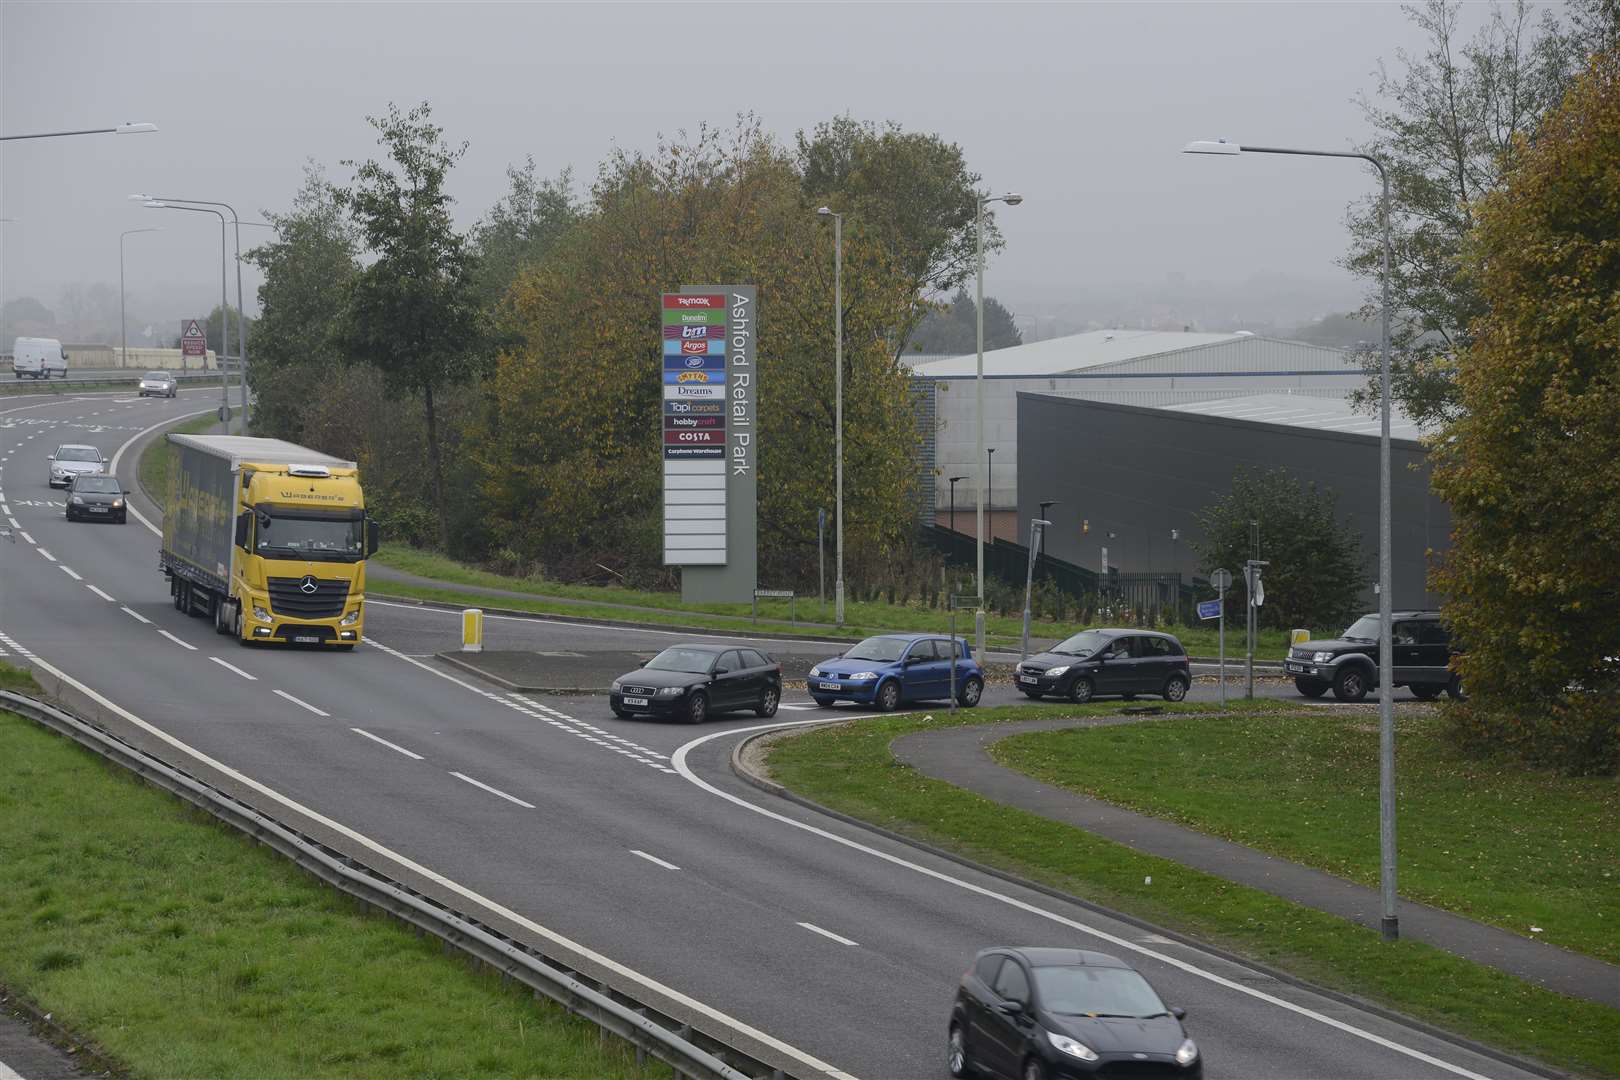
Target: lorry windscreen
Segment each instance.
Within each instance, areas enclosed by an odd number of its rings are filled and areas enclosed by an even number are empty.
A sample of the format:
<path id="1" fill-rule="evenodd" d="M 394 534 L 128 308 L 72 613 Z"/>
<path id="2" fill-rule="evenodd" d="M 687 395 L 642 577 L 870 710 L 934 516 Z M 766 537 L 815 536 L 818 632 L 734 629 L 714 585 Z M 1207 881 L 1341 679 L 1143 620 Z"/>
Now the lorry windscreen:
<path id="1" fill-rule="evenodd" d="M 255 553 L 268 558 L 288 557 L 336 561 L 358 561 L 364 555 L 364 521 L 356 518 L 326 518 L 301 512 L 295 516 L 261 511 L 257 516 L 255 539 Z"/>

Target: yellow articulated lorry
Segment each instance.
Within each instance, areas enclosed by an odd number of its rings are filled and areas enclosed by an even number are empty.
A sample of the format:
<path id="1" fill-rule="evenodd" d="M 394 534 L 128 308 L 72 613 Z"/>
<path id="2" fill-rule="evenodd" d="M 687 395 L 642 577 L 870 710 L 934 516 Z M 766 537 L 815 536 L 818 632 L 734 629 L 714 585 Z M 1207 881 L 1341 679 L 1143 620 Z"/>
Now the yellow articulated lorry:
<path id="1" fill-rule="evenodd" d="M 160 561 L 178 611 L 212 619 L 218 633 L 233 635 L 242 643 L 271 642 L 350 650 L 362 639 L 366 558 L 378 549 L 378 525 L 367 516 L 356 464 L 280 440 L 247 437 L 169 434 L 173 448 Z"/>

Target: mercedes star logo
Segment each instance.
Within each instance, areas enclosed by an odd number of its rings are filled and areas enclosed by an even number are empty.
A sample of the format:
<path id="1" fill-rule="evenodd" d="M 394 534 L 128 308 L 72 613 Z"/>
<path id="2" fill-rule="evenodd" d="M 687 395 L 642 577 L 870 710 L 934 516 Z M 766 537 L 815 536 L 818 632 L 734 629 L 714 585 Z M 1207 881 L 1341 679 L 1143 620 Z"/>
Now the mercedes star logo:
<path id="1" fill-rule="evenodd" d="M 315 578 L 311 575 L 306 575 L 301 581 L 299 586 L 301 591 L 306 594 L 312 594 L 318 591 L 318 584 Z"/>

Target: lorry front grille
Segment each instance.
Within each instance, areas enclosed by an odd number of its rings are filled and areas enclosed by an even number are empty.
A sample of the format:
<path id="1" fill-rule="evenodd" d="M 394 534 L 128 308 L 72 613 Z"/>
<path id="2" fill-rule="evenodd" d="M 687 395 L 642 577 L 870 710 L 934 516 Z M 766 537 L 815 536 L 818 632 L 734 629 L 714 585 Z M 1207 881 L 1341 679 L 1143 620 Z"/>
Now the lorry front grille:
<path id="1" fill-rule="evenodd" d="M 350 583 L 339 579 L 303 578 L 272 578 L 267 579 L 272 613 L 302 619 L 334 618 L 341 615 L 345 609 Z M 306 581 L 314 581 L 314 591 L 307 591 L 304 587 Z"/>

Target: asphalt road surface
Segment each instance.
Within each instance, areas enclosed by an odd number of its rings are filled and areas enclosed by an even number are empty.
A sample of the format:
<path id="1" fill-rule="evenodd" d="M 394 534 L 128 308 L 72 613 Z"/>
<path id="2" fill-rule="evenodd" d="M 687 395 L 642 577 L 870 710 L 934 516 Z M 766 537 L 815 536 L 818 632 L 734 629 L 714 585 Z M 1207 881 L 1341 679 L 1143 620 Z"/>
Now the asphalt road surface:
<path id="1" fill-rule="evenodd" d="M 742 716 L 695 727 L 613 720 L 600 700 L 515 696 L 432 659 L 454 643 L 455 620 L 441 612 L 375 603 L 368 606 L 367 643 L 351 654 L 240 647 L 172 609 L 149 526 L 64 522 L 60 494 L 46 487 L 45 457 L 58 441 L 93 441 L 111 455 L 163 420 L 213 407 L 190 391 L 175 401 L 99 395 L 17 406 L 0 403 L 0 517 L 15 523 L 16 544 L 0 543 L 0 652 L 47 666 L 98 697 L 118 733 L 346 851 L 507 931 L 573 957 L 578 965 L 756 1050 L 797 1074 L 900 1078 L 944 1076 L 944 1028 L 955 983 L 977 949 L 996 943 L 1090 946 L 1123 955 L 1142 969 L 1169 1003 L 1186 1008 L 1212 1077 L 1375 1080 L 1530 1075 L 1405 1025 L 1270 979 L 1202 952 L 774 800 L 734 778 L 726 763 L 737 733 L 765 722 Z M 491 619 L 490 647 L 531 648 L 550 641 L 629 649 L 683 634 Z M 821 720 L 801 696 L 774 723 Z M 116 468 L 131 483 L 134 453 L 124 452 Z"/>

